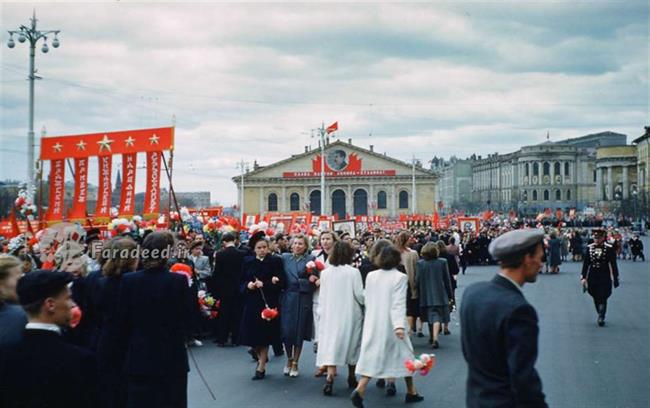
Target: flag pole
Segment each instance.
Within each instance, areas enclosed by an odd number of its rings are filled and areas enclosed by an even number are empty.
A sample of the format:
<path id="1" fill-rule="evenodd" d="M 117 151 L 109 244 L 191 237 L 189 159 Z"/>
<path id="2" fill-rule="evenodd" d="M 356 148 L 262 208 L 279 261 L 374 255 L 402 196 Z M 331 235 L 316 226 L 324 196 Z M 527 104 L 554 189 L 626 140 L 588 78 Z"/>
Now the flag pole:
<path id="1" fill-rule="evenodd" d="M 320 213 L 325 215 L 325 131 L 324 122 L 319 130 L 320 134 L 321 156 L 321 177 L 320 181 L 321 187 Z"/>

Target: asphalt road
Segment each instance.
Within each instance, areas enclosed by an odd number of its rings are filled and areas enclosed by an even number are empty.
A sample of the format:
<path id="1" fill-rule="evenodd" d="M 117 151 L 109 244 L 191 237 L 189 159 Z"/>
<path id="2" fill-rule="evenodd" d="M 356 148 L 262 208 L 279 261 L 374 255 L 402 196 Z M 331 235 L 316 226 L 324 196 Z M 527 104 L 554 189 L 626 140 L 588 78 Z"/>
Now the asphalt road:
<path id="1" fill-rule="evenodd" d="M 582 292 L 578 279 L 581 264 L 569 262 L 562 265 L 560 275 L 540 275 L 537 282 L 524 287 L 525 296 L 537 310 L 540 321 L 540 350 L 537 366 L 550 407 L 583 408 L 650 407 L 650 262 L 619 261 L 621 286 L 610 297 L 606 328 L 597 327 L 595 310 L 591 298 Z M 204 384 L 192 359 L 188 385 L 189 406 L 193 408 L 216 407 L 340 407 L 351 406 L 348 399 L 349 391 L 343 374 L 336 379 L 333 397 L 324 397 L 321 392 L 324 380 L 313 378 L 315 357 L 310 343 L 306 343 L 305 351 L 300 363 L 300 376 L 294 379 L 282 376 L 284 357 L 272 357 L 267 369 L 267 378 L 262 381 L 251 381 L 255 366 L 244 347 L 232 348 L 218 348 L 207 340 L 203 347 L 193 348 L 190 357 L 194 357 L 209 387 Z M 436 352 L 438 364 L 427 377 L 416 377 L 416 387 L 426 399 L 416 407 L 464 407 L 466 367 L 461 351 L 458 315 L 453 313 L 450 336 L 441 336 L 441 347 Z M 367 407 L 403 406 L 405 388 L 403 382 L 397 382 L 397 397 L 387 398 L 383 391 L 371 386 L 364 402 Z M 490 279 L 497 271 L 497 267 L 470 267 L 466 275 L 459 276 L 458 299 L 462 296 L 463 289 L 473 282 Z M 413 338 L 417 353 L 430 350 L 425 338 Z M 645 248 L 649 248 L 650 240 L 644 239 Z"/>

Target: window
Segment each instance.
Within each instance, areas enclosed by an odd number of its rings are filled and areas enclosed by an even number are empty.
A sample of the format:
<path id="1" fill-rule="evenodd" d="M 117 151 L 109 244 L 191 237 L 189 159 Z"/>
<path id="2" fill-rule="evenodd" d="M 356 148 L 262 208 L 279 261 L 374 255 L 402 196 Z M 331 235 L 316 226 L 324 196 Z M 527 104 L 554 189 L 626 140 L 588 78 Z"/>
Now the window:
<path id="1" fill-rule="evenodd" d="M 594 170 L 593 173 L 593 181 L 594 183 L 597 182 L 597 170 Z"/>
<path id="2" fill-rule="evenodd" d="M 544 162 L 543 165 L 543 175 L 550 175 L 550 163 L 548 162 Z"/>
<path id="3" fill-rule="evenodd" d="M 270 193 L 268 197 L 268 211 L 278 211 L 278 199 L 277 194 L 273 193 Z"/>
<path id="4" fill-rule="evenodd" d="M 567 190 L 566 193 L 566 199 L 567 201 L 571 200 L 571 190 Z"/>
<path id="5" fill-rule="evenodd" d="M 309 200 L 310 210 L 312 214 L 316 215 L 320 215 L 321 213 L 321 197 L 320 190 L 315 190 L 310 193 Z"/>
<path id="6" fill-rule="evenodd" d="M 533 165 L 533 175 L 535 176 L 539 176 L 539 164 L 536 162 L 534 162 Z"/>
<path id="7" fill-rule="evenodd" d="M 368 214 L 368 198 L 367 193 L 364 189 L 359 189 L 353 192 L 353 207 L 354 215 L 357 216 L 357 215 L 364 216 Z"/>
<path id="8" fill-rule="evenodd" d="M 533 190 L 532 195 L 532 197 L 533 201 L 537 201 L 538 199 L 538 194 L 537 190 Z"/>
<path id="9" fill-rule="evenodd" d="M 557 189 L 556 191 L 555 198 L 556 201 L 561 201 L 561 190 Z"/>
<path id="10" fill-rule="evenodd" d="M 550 194 L 549 190 L 544 190 L 543 195 L 543 197 L 544 201 L 548 201 L 550 198 Z"/>
<path id="11" fill-rule="evenodd" d="M 299 211 L 300 209 L 300 199 L 299 194 L 295 193 L 290 194 L 290 211 Z"/>
<path id="12" fill-rule="evenodd" d="M 555 162 L 554 165 L 554 175 L 560 175 L 561 173 L 561 166 L 559 162 Z"/>
<path id="13" fill-rule="evenodd" d="M 523 196 L 523 201 L 528 201 L 528 191 L 524 190 L 523 193 L 522 198 Z"/>
<path id="14" fill-rule="evenodd" d="M 530 176 L 530 170 L 529 163 L 525 163 L 525 164 L 524 168 L 525 176 Z"/>
<path id="15" fill-rule="evenodd" d="M 399 209 L 408 209 L 409 207 L 409 201 L 408 192 L 404 191 L 400 191 L 399 196 Z"/>
<path id="16" fill-rule="evenodd" d="M 386 209 L 387 207 L 387 195 L 385 191 L 379 191 L 377 195 L 377 208 L 380 209 Z"/>
<path id="17" fill-rule="evenodd" d="M 570 167 L 569 162 L 565 162 L 564 165 L 564 174 L 565 176 L 569 176 L 569 171 Z"/>

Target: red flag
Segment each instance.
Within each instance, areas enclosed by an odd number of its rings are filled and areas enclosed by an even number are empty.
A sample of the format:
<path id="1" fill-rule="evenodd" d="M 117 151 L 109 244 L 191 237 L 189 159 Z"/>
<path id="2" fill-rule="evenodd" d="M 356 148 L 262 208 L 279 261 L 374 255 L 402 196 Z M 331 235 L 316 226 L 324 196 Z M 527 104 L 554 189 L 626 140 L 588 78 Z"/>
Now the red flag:
<path id="1" fill-rule="evenodd" d="M 13 207 L 10 213 L 10 220 L 12 231 L 12 237 L 17 236 L 20 234 L 20 230 L 18 225 L 14 208 Z"/>
<path id="2" fill-rule="evenodd" d="M 329 134 L 333 132 L 338 130 L 338 121 L 336 121 L 328 127 L 326 129 L 326 133 Z"/>
<path id="3" fill-rule="evenodd" d="M 435 211 L 433 212 L 432 223 L 434 228 L 439 228 L 440 219 L 437 211 Z"/>

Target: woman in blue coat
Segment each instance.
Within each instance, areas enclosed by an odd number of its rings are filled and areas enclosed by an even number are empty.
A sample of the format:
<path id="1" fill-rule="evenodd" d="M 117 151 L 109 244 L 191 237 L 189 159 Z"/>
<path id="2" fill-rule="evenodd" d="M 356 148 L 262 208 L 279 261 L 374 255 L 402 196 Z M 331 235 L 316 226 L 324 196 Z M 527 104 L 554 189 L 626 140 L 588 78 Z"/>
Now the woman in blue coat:
<path id="1" fill-rule="evenodd" d="M 285 288 L 280 299 L 281 310 L 280 314 L 282 338 L 287 352 L 287 364 L 284 370 L 284 374 L 293 377 L 298 377 L 298 364 L 304 340 L 311 341 L 313 330 L 313 317 L 312 310 L 315 275 L 307 271 L 307 263 L 316 259 L 308 251 L 308 239 L 300 233 L 293 238 L 291 248 L 292 252 L 283 254 L 282 259 L 283 263 Z"/>
<path id="2" fill-rule="evenodd" d="M 283 274 L 281 259 L 269 253 L 269 243 L 263 232 L 254 234 L 249 243 L 254 252 L 254 256 L 245 257 L 242 266 L 243 275 L 240 290 L 243 295 L 243 313 L 241 322 L 239 339 L 240 343 L 252 347 L 256 354 L 258 362 L 253 380 L 262 380 L 265 376 L 265 367 L 268 360 L 268 349 L 269 345 L 280 339 L 280 319 L 276 317 L 270 320 L 265 320 L 261 315 L 266 306 L 273 309 L 279 307 L 279 297 L 282 283 L 281 279 Z"/>

